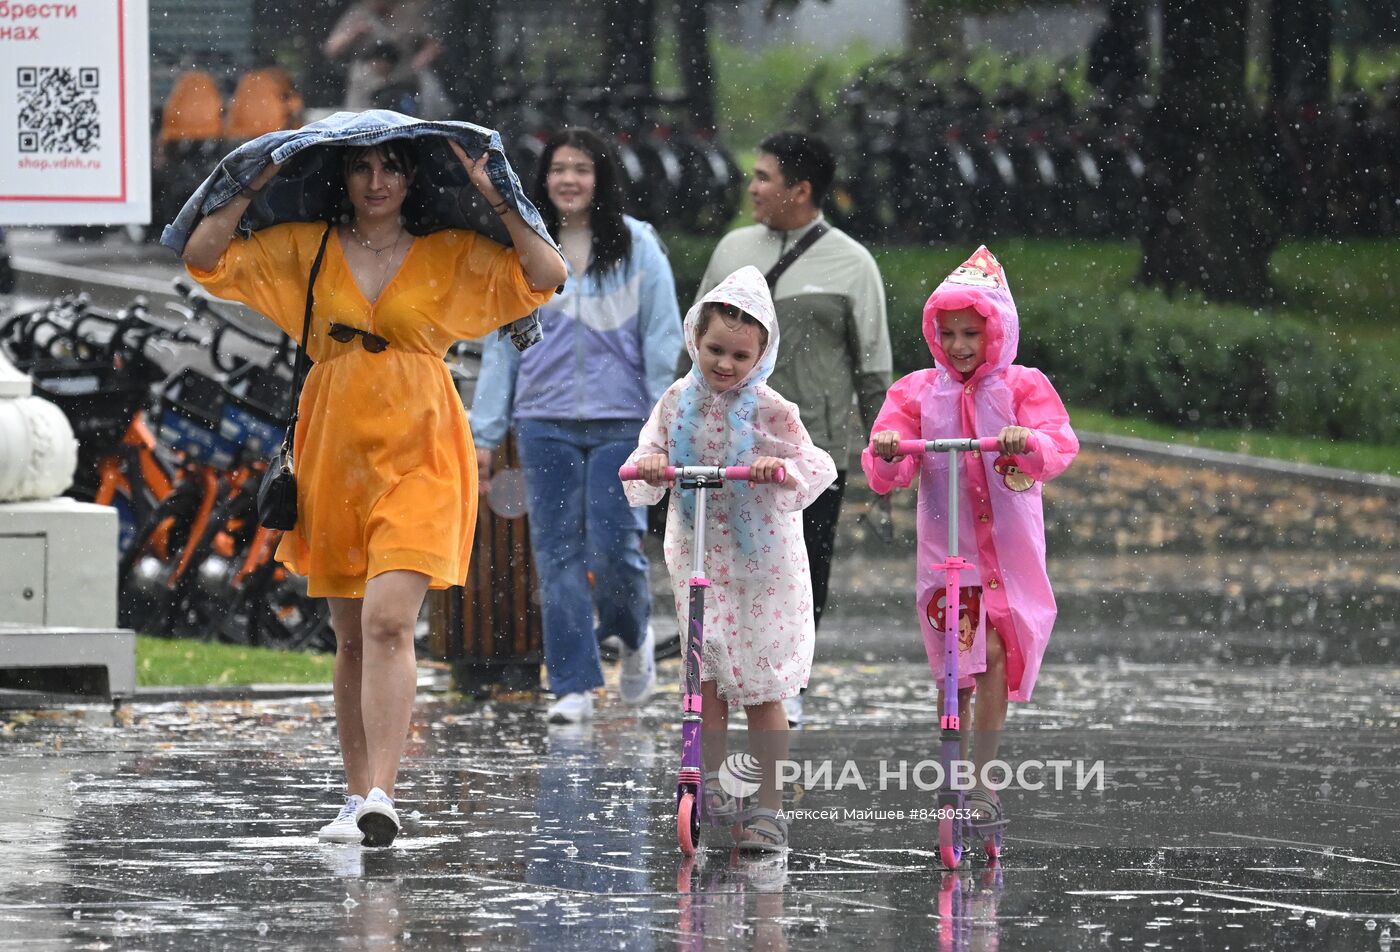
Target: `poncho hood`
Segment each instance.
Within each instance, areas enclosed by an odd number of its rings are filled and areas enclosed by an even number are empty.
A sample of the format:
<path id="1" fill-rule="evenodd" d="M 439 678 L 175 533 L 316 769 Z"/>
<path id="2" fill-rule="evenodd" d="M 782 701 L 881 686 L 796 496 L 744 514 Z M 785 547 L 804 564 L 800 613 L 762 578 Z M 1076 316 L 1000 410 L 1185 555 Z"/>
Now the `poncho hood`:
<path id="1" fill-rule="evenodd" d="M 779 332 L 774 304 L 765 277 L 756 267 L 746 266 L 729 275 L 689 310 L 684 321 L 685 342 L 692 364 L 691 383 L 709 394 L 710 388 L 700 371 L 697 330 L 702 309 L 707 303 L 721 303 L 737 307 L 755 318 L 767 331 L 768 341 L 764 351 L 746 376 L 723 393 L 734 396 L 765 382 L 774 369 L 778 352 Z"/>
<path id="2" fill-rule="evenodd" d="M 1019 341 L 1019 317 L 1003 268 L 986 246 L 980 246 L 975 253 L 944 280 L 926 302 L 923 313 L 923 333 L 935 362 L 957 380 L 964 379 L 962 373 L 952 366 L 941 344 L 938 323 L 939 312 L 973 308 L 986 319 L 986 343 L 985 362 L 974 371 L 969 380 L 1004 372 L 1015 360 Z"/>

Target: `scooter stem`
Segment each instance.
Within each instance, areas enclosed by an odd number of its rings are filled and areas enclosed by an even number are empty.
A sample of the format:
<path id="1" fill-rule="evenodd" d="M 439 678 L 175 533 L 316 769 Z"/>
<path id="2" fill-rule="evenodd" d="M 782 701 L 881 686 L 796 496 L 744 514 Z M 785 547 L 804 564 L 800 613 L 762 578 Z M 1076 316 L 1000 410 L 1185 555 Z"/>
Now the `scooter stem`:
<path id="1" fill-rule="evenodd" d="M 961 610 L 960 595 L 960 569 L 965 564 L 958 554 L 959 528 L 959 453 L 957 449 L 949 449 L 949 512 L 948 516 L 949 536 L 945 566 L 946 586 L 944 605 L 945 643 L 944 675 L 945 681 L 942 727 L 959 730 L 958 667 L 959 631 Z"/>

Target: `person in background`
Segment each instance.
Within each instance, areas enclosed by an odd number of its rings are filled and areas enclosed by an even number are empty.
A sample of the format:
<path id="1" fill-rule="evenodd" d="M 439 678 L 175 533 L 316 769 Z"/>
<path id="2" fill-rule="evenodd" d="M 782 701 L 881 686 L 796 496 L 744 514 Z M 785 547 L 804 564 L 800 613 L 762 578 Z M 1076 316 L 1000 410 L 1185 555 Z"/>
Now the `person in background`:
<path id="1" fill-rule="evenodd" d="M 819 626 L 826 602 L 835 535 L 848 473 L 851 405 L 858 407 L 861 432 L 869 432 L 891 380 L 891 352 L 883 282 L 874 258 L 861 244 L 826 222 L 820 206 L 835 176 L 835 158 L 820 138 L 799 132 L 779 132 L 761 142 L 748 190 L 757 224 L 727 233 L 715 248 L 698 290 L 697 303 L 726 276 L 749 264 L 767 274 L 815 229 L 820 235 L 770 283 L 779 323 L 783 326 L 784 346 L 769 384 L 799 407 L 802 421 L 817 446 L 827 451 L 837 463 L 837 477 L 828 489 L 803 512 L 804 535 L 811 571 L 815 623 Z M 784 701 L 788 719 L 795 726 L 802 721 L 802 697 L 797 695 Z"/>
<path id="2" fill-rule="evenodd" d="M 577 723 L 593 716 L 593 691 L 603 684 L 598 641 L 615 635 L 622 643 L 620 688 L 623 701 L 640 706 L 654 690 L 655 670 L 648 563 L 642 549 L 646 509 L 628 506 L 618 474 L 653 406 L 670 384 L 684 339 L 672 272 L 658 237 L 651 226 L 625 215 L 619 167 L 611 146 L 589 129 L 567 129 L 550 138 L 542 155 L 532 197 L 564 251 L 571 273 L 562 293 L 539 311 L 545 340 L 522 354 L 500 339 L 487 340 L 470 417 L 484 486 L 492 455 L 513 422 L 526 480 L 530 536 L 541 586 L 545 663 L 556 700 L 546 715 L 552 723 Z"/>
<path id="3" fill-rule="evenodd" d="M 386 87 L 412 87 L 416 92 L 412 115 L 427 120 L 448 118 L 453 109 L 431 67 L 444 48 L 433 33 L 427 7 L 417 0 L 359 0 L 342 15 L 323 45 L 323 52 L 331 61 L 347 61 L 346 88 L 344 108 L 351 111 L 385 107 L 381 93 Z"/>

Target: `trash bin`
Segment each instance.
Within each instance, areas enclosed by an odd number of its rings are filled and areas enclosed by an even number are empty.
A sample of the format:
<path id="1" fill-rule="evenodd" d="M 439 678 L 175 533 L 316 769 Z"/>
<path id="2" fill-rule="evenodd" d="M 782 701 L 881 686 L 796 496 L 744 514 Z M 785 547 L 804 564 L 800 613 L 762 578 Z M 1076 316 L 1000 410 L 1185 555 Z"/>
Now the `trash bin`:
<path id="1" fill-rule="evenodd" d="M 544 650 L 541 620 L 537 599 L 538 585 L 529 544 L 527 515 L 507 517 L 497 513 L 483 495 L 479 508 L 467 584 L 429 594 L 430 645 L 435 656 L 450 663 L 456 689 L 464 693 L 482 695 L 494 690 L 537 690 Z M 493 456 L 493 481 L 501 471 L 512 471 L 508 479 L 520 472 L 513 437 L 508 437 Z M 523 496 L 518 505 L 495 507 L 509 511 L 523 511 Z"/>

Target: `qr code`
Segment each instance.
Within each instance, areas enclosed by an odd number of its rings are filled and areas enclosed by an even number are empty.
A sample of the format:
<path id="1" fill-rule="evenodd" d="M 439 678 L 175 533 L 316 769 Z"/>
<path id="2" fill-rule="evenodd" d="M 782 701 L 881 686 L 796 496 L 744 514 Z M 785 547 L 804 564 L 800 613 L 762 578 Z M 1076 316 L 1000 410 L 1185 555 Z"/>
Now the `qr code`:
<path id="1" fill-rule="evenodd" d="M 17 71 L 18 103 L 18 152 L 23 153 L 88 153 L 98 150 L 100 143 L 100 127 L 97 95 L 100 90 L 100 73 L 96 67 L 19 67 Z"/>

